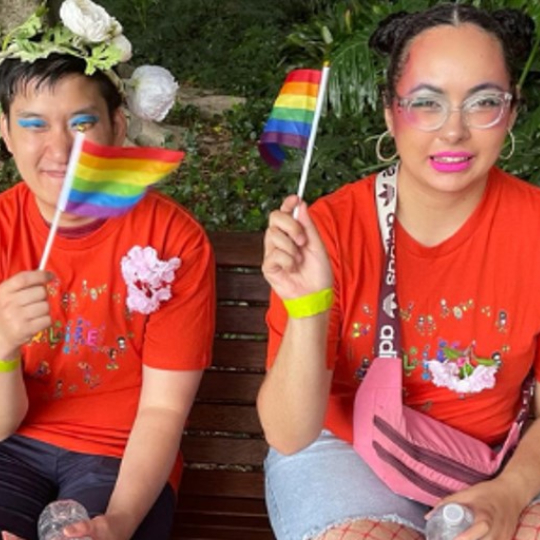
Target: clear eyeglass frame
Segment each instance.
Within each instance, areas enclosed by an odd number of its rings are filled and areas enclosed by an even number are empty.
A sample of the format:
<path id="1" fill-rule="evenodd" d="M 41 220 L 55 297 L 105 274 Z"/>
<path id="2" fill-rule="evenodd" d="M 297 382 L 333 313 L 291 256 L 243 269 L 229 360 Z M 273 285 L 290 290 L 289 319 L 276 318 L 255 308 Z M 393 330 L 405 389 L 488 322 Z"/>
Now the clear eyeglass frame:
<path id="1" fill-rule="evenodd" d="M 488 129 L 497 125 L 501 120 L 514 100 L 514 95 L 509 92 L 501 92 L 495 92 L 483 93 L 471 96 L 463 101 L 459 107 L 451 107 L 449 102 L 445 97 L 433 95 L 425 96 L 420 95 L 412 96 L 397 96 L 397 102 L 398 106 L 404 109 L 408 120 L 414 127 L 422 131 L 429 132 L 438 130 L 445 124 L 452 112 L 460 112 L 467 126 L 476 129 Z M 499 100 L 499 109 L 495 117 L 488 122 L 479 124 L 475 122 L 474 118 L 475 108 L 478 104 L 486 100 Z M 433 102 L 440 106 L 440 110 L 431 112 L 431 125 L 421 125 L 415 118 L 414 106 L 427 101 Z"/>

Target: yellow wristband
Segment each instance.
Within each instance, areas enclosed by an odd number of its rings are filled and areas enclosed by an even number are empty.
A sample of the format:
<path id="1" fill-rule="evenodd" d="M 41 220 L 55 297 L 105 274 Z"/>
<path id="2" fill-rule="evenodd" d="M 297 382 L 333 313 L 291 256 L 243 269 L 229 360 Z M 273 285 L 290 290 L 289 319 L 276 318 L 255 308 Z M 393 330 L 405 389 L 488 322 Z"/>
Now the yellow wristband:
<path id="1" fill-rule="evenodd" d="M 284 305 L 288 314 L 292 318 L 303 318 L 308 317 L 327 311 L 332 307 L 333 301 L 333 288 L 328 288 L 296 298 L 283 300 Z"/>
<path id="2" fill-rule="evenodd" d="M 0 373 L 12 372 L 13 371 L 17 369 L 21 362 L 21 358 L 19 357 L 12 360 L 0 360 Z"/>

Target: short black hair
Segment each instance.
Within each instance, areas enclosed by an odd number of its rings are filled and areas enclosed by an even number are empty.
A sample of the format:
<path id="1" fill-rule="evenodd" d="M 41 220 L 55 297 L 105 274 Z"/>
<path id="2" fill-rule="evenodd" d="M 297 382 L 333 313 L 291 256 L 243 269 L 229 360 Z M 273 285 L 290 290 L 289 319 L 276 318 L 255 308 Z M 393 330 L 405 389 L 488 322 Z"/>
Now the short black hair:
<path id="1" fill-rule="evenodd" d="M 387 107 L 395 97 L 395 88 L 402 71 L 410 43 L 417 36 L 424 31 L 442 25 L 458 26 L 467 23 L 475 25 L 497 39 L 502 48 L 507 71 L 509 75 L 513 93 L 517 94 L 516 89 L 520 62 L 528 57 L 531 51 L 535 29 L 535 24 L 531 17 L 516 9 L 504 9 L 488 12 L 469 5 L 444 3 L 420 12 L 410 13 L 402 11 L 389 16 L 381 22 L 369 40 L 369 46 L 381 54 L 389 56 L 386 85 L 382 92 Z"/>
<path id="2" fill-rule="evenodd" d="M 91 75 L 85 75 L 86 62 L 80 58 L 64 54 L 52 53 L 47 58 L 39 59 L 33 62 L 24 62 L 18 59 L 9 58 L 0 63 L 0 106 L 9 119 L 10 108 L 17 93 L 25 90 L 29 83 L 35 83 L 37 90 L 41 87 L 53 87 L 59 80 L 72 75 L 83 75 L 96 83 L 107 105 L 111 120 L 115 112 L 122 104 L 123 100 L 120 92 L 108 76 L 98 70 Z"/>

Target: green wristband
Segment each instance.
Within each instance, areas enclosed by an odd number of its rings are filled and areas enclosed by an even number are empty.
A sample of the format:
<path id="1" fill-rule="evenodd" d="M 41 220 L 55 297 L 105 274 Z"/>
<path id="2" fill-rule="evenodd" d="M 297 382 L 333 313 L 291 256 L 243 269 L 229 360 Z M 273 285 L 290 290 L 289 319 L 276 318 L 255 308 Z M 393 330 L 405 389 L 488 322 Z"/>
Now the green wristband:
<path id="1" fill-rule="evenodd" d="M 303 318 L 312 316 L 327 311 L 332 307 L 333 301 L 333 288 L 328 288 L 296 298 L 283 300 L 286 311 L 291 318 Z"/>
<path id="2" fill-rule="evenodd" d="M 12 360 L 0 360 L 0 373 L 12 372 L 13 371 L 17 369 L 21 362 L 21 358 L 19 357 Z"/>

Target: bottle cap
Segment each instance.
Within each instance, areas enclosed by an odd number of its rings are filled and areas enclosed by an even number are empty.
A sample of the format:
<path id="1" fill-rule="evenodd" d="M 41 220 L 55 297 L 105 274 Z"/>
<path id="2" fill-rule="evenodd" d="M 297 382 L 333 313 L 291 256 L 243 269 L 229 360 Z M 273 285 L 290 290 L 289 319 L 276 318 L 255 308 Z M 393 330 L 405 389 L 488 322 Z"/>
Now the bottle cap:
<path id="1" fill-rule="evenodd" d="M 450 503 L 445 505 L 443 509 L 443 517 L 446 522 L 450 525 L 457 525 L 461 523 L 465 517 L 465 513 L 464 509 L 461 505 L 454 503 Z"/>

